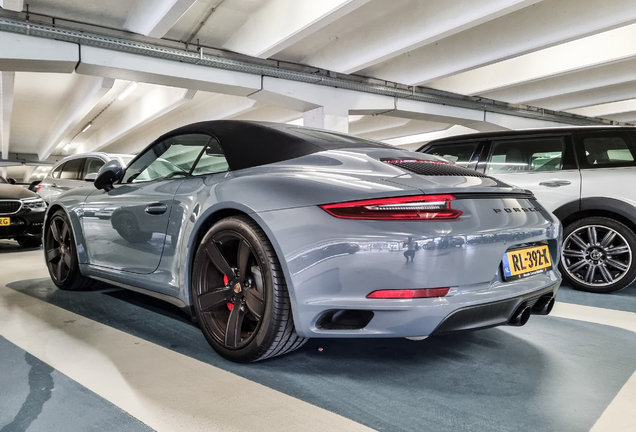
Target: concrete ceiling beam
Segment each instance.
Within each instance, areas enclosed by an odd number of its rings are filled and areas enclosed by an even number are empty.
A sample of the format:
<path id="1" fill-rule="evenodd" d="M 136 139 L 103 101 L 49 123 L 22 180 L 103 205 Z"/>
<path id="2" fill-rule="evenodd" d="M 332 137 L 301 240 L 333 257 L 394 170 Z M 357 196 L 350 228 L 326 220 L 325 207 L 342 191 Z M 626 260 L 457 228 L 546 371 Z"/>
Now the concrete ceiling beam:
<path id="1" fill-rule="evenodd" d="M 418 120 L 408 120 L 408 122 L 402 126 L 394 127 L 367 133 L 360 134 L 361 137 L 375 140 L 384 141 L 390 139 L 405 137 L 425 133 L 447 129 L 451 126 L 447 124 Z M 404 121 L 408 119 L 400 119 Z"/>
<path id="2" fill-rule="evenodd" d="M 607 103 L 636 98 L 636 80 L 626 83 L 603 87 L 566 94 L 559 96 L 531 101 L 528 103 L 531 105 L 553 110 L 568 110 Z"/>
<path id="3" fill-rule="evenodd" d="M 424 144 L 432 140 L 446 137 L 467 134 L 474 133 L 477 131 L 461 125 L 454 125 L 449 128 L 439 131 L 420 134 L 398 138 L 386 140 L 383 142 L 393 145 L 415 150 Z"/>
<path id="4" fill-rule="evenodd" d="M 15 72 L 0 72 L 0 159 L 4 159 L 8 157 L 9 153 L 10 133 L 13 105 L 15 78 Z"/>
<path id="5" fill-rule="evenodd" d="M 98 48 L 81 46 L 81 60 L 76 69 L 77 73 L 116 79 L 122 79 L 153 84 L 241 96 L 246 96 L 261 89 L 261 76 L 246 73 L 230 71 L 191 64 Z"/>
<path id="6" fill-rule="evenodd" d="M 62 106 L 56 119 L 49 129 L 43 145 L 38 154 L 39 160 L 45 160 L 60 143 L 65 139 L 70 139 L 69 135 L 75 127 L 83 121 L 85 117 L 99 102 L 113 86 L 114 79 L 86 76 L 76 74 L 72 94 L 68 95 L 63 106 Z"/>
<path id="7" fill-rule="evenodd" d="M 488 132 L 534 128 L 543 128 L 564 126 L 564 123 L 525 118 L 497 113 L 485 112 L 483 121 L 472 123 L 466 123 L 465 126 L 480 132 Z"/>
<path id="8" fill-rule="evenodd" d="M 284 123 L 302 118 L 302 113 L 294 110 L 273 105 L 268 105 L 261 102 L 257 102 L 253 106 L 254 109 L 229 118 L 240 120 L 247 120 L 258 121 L 277 122 Z"/>
<path id="9" fill-rule="evenodd" d="M 18 12 L 22 12 L 24 7 L 24 0 L 0 0 L 0 8 L 11 11 Z"/>
<path id="10" fill-rule="evenodd" d="M 605 64 L 636 58 L 636 24 L 626 26 L 531 53 L 428 83 L 428 87 L 468 95 L 476 95 L 521 84 L 598 66 Z"/>
<path id="11" fill-rule="evenodd" d="M 636 99 L 630 99 L 621 101 L 608 103 L 592 106 L 577 109 L 567 110 L 570 112 L 576 114 L 594 117 L 602 117 L 629 112 L 636 111 Z"/>
<path id="12" fill-rule="evenodd" d="M 176 23 L 197 0 L 138 0 L 132 3 L 131 8 L 123 28 L 127 30 L 147 36 L 158 38 L 162 38 Z"/>
<path id="13" fill-rule="evenodd" d="M 138 129 L 104 148 L 103 151 L 130 153 L 136 153 L 140 151 L 163 134 L 184 125 L 201 121 L 216 120 L 237 117 L 251 110 L 256 101 L 237 96 L 213 94 L 215 95 L 203 95 L 200 101 L 195 100 L 147 123 Z"/>
<path id="14" fill-rule="evenodd" d="M 371 76 L 411 85 L 423 85 L 442 78 L 515 57 L 636 22 L 636 4 L 631 0 L 609 0 L 603 2 L 603 7 L 598 7 L 597 0 L 545 0 L 537 4 L 499 18 L 413 51 L 401 55 L 386 62 L 359 71 L 362 75 Z M 428 67 L 422 68 L 423 63 Z"/>
<path id="15" fill-rule="evenodd" d="M 262 88 L 248 97 L 253 99 L 301 112 L 304 112 L 324 106 L 330 113 L 339 115 L 360 114 L 373 114 L 393 109 L 396 101 L 393 97 L 360 92 L 340 88 L 321 86 L 312 84 L 269 77 L 262 77 Z"/>
<path id="16" fill-rule="evenodd" d="M 388 129 L 394 129 L 405 125 L 411 121 L 408 119 L 378 115 L 376 116 L 366 116 L 361 120 L 351 123 L 349 127 L 349 133 L 356 135 L 363 136 Z"/>
<path id="17" fill-rule="evenodd" d="M 78 45 L 72 43 L 0 31 L 0 70 L 9 71 L 64 73 L 71 73 L 79 60 L 79 52 Z"/>
<path id="18" fill-rule="evenodd" d="M 96 151 L 100 150 L 124 136 L 133 132 L 144 125 L 172 111 L 193 98 L 196 91 L 169 87 L 157 87 L 135 103 L 128 106 L 109 122 L 97 128 L 95 132 L 88 136 L 83 143 L 79 143 L 77 153 Z"/>
<path id="19" fill-rule="evenodd" d="M 482 96 L 515 104 L 522 103 L 536 105 L 532 102 L 584 91 L 591 89 L 604 87 L 636 81 L 636 59 L 631 59 L 574 72 L 518 85 L 508 88 L 482 94 Z"/>
<path id="20" fill-rule="evenodd" d="M 413 1 L 387 15 L 383 14 L 380 18 L 371 21 L 353 31 L 342 34 L 323 47 L 307 56 L 303 63 L 343 73 L 351 73 L 389 60 L 407 52 L 420 48 L 536 3 L 542 0 L 484 0 L 476 3 L 466 0 L 447 0 L 442 2 Z"/>
<path id="21" fill-rule="evenodd" d="M 287 0 L 270 0 L 262 6 L 259 10 L 252 14 L 245 24 L 224 44 L 223 48 L 231 51 L 262 58 L 268 58 L 290 46 L 363 5 L 371 0 L 295 0 L 291 2 Z"/>
<path id="22" fill-rule="evenodd" d="M 604 116 L 607 118 L 612 120 L 634 124 L 636 124 L 636 110 L 633 110 L 635 111 L 620 113 L 621 114 L 610 115 Z"/>

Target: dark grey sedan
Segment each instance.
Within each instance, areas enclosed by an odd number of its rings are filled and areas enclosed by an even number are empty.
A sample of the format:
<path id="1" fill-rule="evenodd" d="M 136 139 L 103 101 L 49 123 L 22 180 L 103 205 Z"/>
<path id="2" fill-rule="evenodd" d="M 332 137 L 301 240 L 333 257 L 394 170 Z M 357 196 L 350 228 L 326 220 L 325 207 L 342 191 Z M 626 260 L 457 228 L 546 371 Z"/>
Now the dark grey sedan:
<path id="1" fill-rule="evenodd" d="M 280 124 L 234 121 L 210 121 L 182 127 L 155 140 L 124 169 L 114 160 L 100 169 L 94 188 L 69 191 L 54 199 L 47 213 L 45 232 L 45 257 L 53 282 L 62 289 L 75 290 L 88 286 L 92 279 L 102 280 L 171 302 L 196 318 L 207 340 L 218 353 L 232 361 L 249 362 L 276 356 L 298 348 L 310 337 L 405 337 L 420 339 L 428 336 L 506 324 L 523 326 L 531 314 L 549 314 L 561 277 L 553 262 L 559 255 L 561 224 L 528 193 L 476 172 L 452 165 L 440 158 L 402 150 L 387 145 L 327 131 Z"/>

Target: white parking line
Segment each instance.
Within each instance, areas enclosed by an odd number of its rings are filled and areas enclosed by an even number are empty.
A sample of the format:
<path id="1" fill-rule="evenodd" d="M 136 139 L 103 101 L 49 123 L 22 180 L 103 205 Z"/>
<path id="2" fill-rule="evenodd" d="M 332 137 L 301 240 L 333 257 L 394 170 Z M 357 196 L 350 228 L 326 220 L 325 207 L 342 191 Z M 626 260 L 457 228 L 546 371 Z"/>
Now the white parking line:
<path id="1" fill-rule="evenodd" d="M 157 431 L 234 431 L 257 430 L 286 431 L 370 431 L 373 430 L 336 414 L 202 362 L 175 352 L 5 287 L 0 287 L 0 334 L 8 340 L 122 409 Z"/>
<path id="2" fill-rule="evenodd" d="M 634 416 L 634 408 L 636 404 L 636 371 L 625 384 L 593 426 L 590 432 L 636 432 L 636 416 Z M 617 327 L 636 332 L 636 313 L 598 308 L 564 303 L 557 303 L 551 315 L 552 316 L 589 322 Z M 607 358 L 610 363 L 612 358 Z"/>

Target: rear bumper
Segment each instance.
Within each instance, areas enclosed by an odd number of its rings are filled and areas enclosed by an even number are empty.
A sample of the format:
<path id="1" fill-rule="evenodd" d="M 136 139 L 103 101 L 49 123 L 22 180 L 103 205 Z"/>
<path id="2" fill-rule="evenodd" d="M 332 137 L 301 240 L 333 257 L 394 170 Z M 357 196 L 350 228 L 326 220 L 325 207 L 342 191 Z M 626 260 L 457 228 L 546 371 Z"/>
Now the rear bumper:
<path id="1" fill-rule="evenodd" d="M 335 218 L 318 208 L 298 208 L 260 214 L 266 227 L 278 235 L 270 235 L 279 256 L 286 279 L 298 334 L 305 337 L 414 337 L 430 335 L 457 310 L 504 301 L 504 306 L 485 309 L 472 318 L 474 324 L 447 324 L 449 331 L 464 328 L 479 328 L 506 323 L 517 305 L 531 297 L 558 288 L 562 278 L 556 267 L 545 273 L 513 281 L 505 281 L 502 275 L 502 257 L 506 251 L 520 245 L 548 243 L 553 263 L 559 262 L 560 222 L 546 213 L 497 213 L 492 210 L 503 205 L 516 206 L 510 199 L 504 205 L 495 200 L 484 199 L 462 204 L 464 213 L 459 220 L 415 222 L 347 220 Z M 413 299 L 371 299 L 366 296 L 375 290 L 436 288 L 449 287 L 450 291 L 445 297 Z M 415 242 L 419 247 L 411 254 L 407 248 L 408 242 Z M 459 315 L 469 317 L 473 314 L 467 312 Z"/>
<path id="2" fill-rule="evenodd" d="M 521 305 L 534 306 L 540 297 L 550 293 L 554 298 L 560 282 L 544 289 L 509 299 L 464 307 L 456 310 L 447 316 L 430 335 L 440 335 L 472 330 L 483 329 L 505 324 L 509 322 L 513 314 Z"/>

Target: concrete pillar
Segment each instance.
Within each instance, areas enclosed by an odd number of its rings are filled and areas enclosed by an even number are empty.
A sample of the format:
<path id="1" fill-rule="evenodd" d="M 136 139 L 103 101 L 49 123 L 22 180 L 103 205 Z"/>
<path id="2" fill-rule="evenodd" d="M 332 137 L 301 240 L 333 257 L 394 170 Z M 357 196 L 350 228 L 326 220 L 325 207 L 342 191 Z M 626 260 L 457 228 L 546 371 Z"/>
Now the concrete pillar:
<path id="1" fill-rule="evenodd" d="M 4 177 L 6 180 L 6 173 L 7 175 L 6 167 L 2 166 L 4 167 L 0 167 L 0 176 Z"/>
<path id="2" fill-rule="evenodd" d="M 341 109 L 339 110 L 328 109 L 325 107 L 319 107 L 303 113 L 303 125 L 306 126 L 329 130 L 337 132 L 348 133 L 349 125 L 348 110 Z"/>

